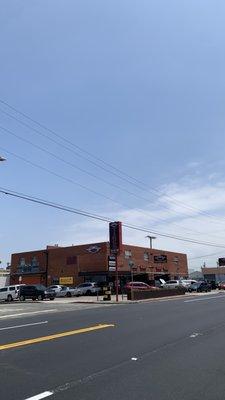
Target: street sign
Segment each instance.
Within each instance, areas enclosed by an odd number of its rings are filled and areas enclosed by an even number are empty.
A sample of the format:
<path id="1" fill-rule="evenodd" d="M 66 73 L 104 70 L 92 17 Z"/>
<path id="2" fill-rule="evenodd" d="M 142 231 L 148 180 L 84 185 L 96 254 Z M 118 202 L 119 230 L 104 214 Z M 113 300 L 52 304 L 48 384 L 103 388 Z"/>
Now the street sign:
<path id="1" fill-rule="evenodd" d="M 111 254 L 118 254 L 121 252 L 122 248 L 122 223 L 117 221 L 118 222 L 111 222 L 109 225 L 109 234 L 110 250 Z"/>

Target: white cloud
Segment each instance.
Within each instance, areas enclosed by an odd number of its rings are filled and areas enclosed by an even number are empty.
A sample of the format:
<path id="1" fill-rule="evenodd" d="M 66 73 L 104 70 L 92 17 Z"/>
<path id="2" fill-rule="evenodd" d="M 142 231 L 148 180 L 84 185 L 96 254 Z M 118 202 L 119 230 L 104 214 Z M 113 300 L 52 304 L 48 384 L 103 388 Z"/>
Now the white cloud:
<path id="1" fill-rule="evenodd" d="M 149 232 L 156 231 L 164 233 L 168 233 L 207 242 L 219 244 L 225 246 L 225 229 L 223 232 L 223 223 L 225 226 L 225 186 L 223 182 L 219 182 L 215 185 L 207 183 L 201 184 L 195 180 L 193 182 L 189 181 L 181 184 L 176 183 L 172 183 L 163 189 L 164 194 L 160 199 L 152 212 L 152 204 L 146 204 L 142 210 L 136 209 L 121 209 L 114 213 L 109 214 L 109 205 L 107 205 L 107 213 L 103 210 L 98 210 L 99 214 L 110 216 L 114 220 L 121 220 L 122 222 L 149 228 Z M 187 253 L 189 258 L 197 257 L 205 254 L 207 255 L 218 252 L 218 255 L 204 257 L 194 260 L 190 260 L 189 267 L 199 269 L 204 262 L 208 265 L 215 266 L 218 257 L 225 254 L 225 249 L 218 248 L 202 245 L 193 244 L 158 236 L 154 243 L 156 248 Z M 83 219 L 76 224 L 69 227 L 66 233 L 62 238 L 63 245 L 83 243 L 96 242 L 108 240 L 108 224 L 103 222 L 93 220 Z M 147 233 L 129 229 L 124 227 L 123 230 L 123 242 L 148 247 L 148 241 L 145 237 Z M 203 215 L 197 210 L 202 210 L 207 213 L 217 214 L 219 218 Z M 180 204 L 172 202 L 171 197 L 175 198 Z M 183 208 L 180 203 L 186 204 L 188 208 Z"/>

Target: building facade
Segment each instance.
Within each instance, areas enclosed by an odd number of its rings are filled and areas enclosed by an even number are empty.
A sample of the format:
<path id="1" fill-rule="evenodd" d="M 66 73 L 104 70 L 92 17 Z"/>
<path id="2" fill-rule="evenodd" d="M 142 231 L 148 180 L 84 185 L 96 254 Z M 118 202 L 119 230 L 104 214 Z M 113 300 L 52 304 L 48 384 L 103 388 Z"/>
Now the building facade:
<path id="1" fill-rule="evenodd" d="M 10 284 L 21 283 L 30 284 L 39 283 L 47 286 L 53 284 L 62 284 L 74 286 L 85 281 L 105 281 L 110 282 L 115 280 L 115 271 L 109 270 L 108 263 L 108 258 L 110 254 L 109 242 L 103 242 L 99 243 L 95 243 L 65 247 L 53 246 L 47 246 L 46 249 L 12 254 L 11 263 Z M 186 254 L 123 244 L 121 253 L 118 256 L 118 272 L 121 283 L 131 280 L 131 274 L 135 280 L 150 281 L 160 278 L 169 279 L 175 279 L 188 276 L 187 258 Z"/>
<path id="2" fill-rule="evenodd" d="M 202 268 L 202 272 L 204 279 L 211 282 L 212 281 L 216 283 L 223 281 L 225 281 L 225 266 L 223 267 L 206 267 Z"/>

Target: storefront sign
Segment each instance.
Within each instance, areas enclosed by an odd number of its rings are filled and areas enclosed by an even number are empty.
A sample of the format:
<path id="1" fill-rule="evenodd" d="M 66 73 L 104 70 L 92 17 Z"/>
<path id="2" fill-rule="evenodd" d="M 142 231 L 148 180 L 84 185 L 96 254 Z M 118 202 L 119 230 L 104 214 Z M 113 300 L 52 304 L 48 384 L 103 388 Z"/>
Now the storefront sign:
<path id="1" fill-rule="evenodd" d="M 116 257 L 114 256 L 108 256 L 108 269 L 111 273 L 112 272 L 116 270 Z"/>
<path id="2" fill-rule="evenodd" d="M 109 234 L 110 248 L 110 252 L 113 254 L 118 254 L 121 252 L 122 248 L 122 223 L 117 221 L 118 222 L 113 222 L 109 223 Z"/>
<path id="3" fill-rule="evenodd" d="M 86 249 L 87 252 L 94 254 L 100 251 L 101 249 L 101 247 L 97 245 L 93 245 Z"/>
<path id="4" fill-rule="evenodd" d="M 73 277 L 60 277 L 59 280 L 59 284 L 63 285 L 72 284 L 74 283 L 74 281 Z"/>
<path id="5" fill-rule="evenodd" d="M 158 256 L 154 256 L 154 263 L 167 263 L 167 256 L 165 255 L 156 255 Z"/>

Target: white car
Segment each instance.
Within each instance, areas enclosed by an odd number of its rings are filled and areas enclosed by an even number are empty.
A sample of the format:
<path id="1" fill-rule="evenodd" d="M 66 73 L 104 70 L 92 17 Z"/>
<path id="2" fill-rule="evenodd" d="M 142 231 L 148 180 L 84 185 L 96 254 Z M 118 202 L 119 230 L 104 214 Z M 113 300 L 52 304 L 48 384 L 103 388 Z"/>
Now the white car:
<path id="1" fill-rule="evenodd" d="M 97 295 L 100 291 L 101 290 L 95 282 L 87 282 L 79 285 L 74 289 L 76 289 L 80 291 L 81 295 Z"/>
<path id="2" fill-rule="evenodd" d="M 54 290 L 55 294 L 56 292 L 56 297 L 65 297 L 80 296 L 81 294 L 81 290 L 80 292 L 77 288 L 67 287 L 63 285 L 51 285 L 53 286 L 49 286 L 48 289 Z"/>
<path id="3" fill-rule="evenodd" d="M 193 283 L 197 283 L 197 281 L 195 280 L 185 279 L 184 281 L 184 279 L 179 282 L 181 282 L 181 286 L 183 286 L 183 287 L 188 289 Z"/>
<path id="4" fill-rule="evenodd" d="M 8 301 L 8 302 L 12 301 L 16 299 L 18 299 L 19 295 L 19 290 L 21 286 L 25 286 L 21 284 L 22 285 L 14 285 L 6 286 L 2 288 L 0 288 L 0 301 Z"/>
<path id="5" fill-rule="evenodd" d="M 182 281 L 176 280 L 170 280 L 166 282 L 165 283 L 163 286 L 163 288 L 168 289 L 173 289 L 177 288 L 182 287 L 181 282 Z"/>

